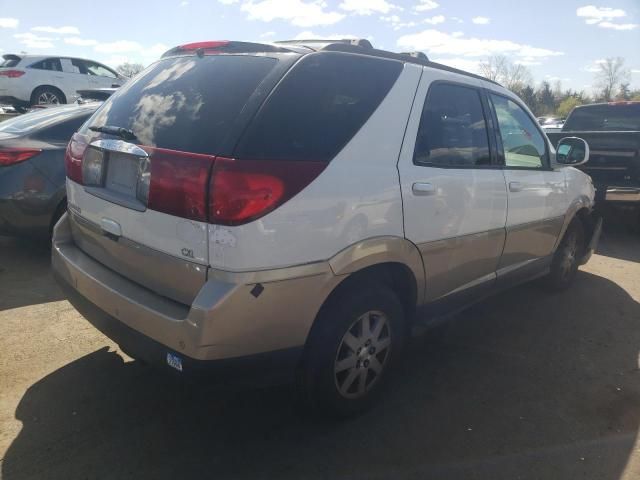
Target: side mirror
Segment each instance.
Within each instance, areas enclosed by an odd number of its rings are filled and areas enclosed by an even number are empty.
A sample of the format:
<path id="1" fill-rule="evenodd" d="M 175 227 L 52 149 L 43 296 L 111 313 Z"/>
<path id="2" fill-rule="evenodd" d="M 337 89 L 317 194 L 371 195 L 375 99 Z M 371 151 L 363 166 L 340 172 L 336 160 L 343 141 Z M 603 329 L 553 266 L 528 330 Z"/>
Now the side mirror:
<path id="1" fill-rule="evenodd" d="M 556 149 L 556 163 L 560 165 L 577 166 L 587 163 L 589 156 L 589 147 L 586 141 L 577 137 L 563 137 L 558 143 Z"/>

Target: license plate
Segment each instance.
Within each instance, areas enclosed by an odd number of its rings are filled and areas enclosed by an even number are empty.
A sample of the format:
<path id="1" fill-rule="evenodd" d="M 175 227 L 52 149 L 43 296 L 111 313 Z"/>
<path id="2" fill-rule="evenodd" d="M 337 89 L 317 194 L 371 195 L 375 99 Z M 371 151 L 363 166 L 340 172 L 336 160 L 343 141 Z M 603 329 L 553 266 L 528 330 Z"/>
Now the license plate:
<path id="1" fill-rule="evenodd" d="M 138 172 L 138 158 L 127 154 L 120 154 L 112 152 L 109 157 L 107 171 L 105 186 L 108 189 L 128 196 L 135 197 L 136 191 Z"/>
<path id="2" fill-rule="evenodd" d="M 174 354 L 168 352 L 166 356 L 167 365 L 181 372 L 182 372 L 182 361 L 180 357 Z"/>

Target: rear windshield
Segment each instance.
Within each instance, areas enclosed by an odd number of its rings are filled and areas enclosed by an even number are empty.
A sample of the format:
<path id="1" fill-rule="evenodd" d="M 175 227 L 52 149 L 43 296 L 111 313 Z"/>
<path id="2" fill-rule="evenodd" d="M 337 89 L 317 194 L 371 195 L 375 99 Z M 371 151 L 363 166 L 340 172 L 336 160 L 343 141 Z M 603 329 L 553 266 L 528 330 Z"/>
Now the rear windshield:
<path id="1" fill-rule="evenodd" d="M 275 58 L 243 55 L 233 56 L 219 55 L 201 57 L 193 56 L 164 59 L 153 65 L 119 89 L 84 127 L 109 125 L 131 129 L 142 145 L 196 153 L 214 154 L 219 153 L 249 97 L 279 61 Z"/>
<path id="2" fill-rule="evenodd" d="M 640 131 L 640 102 L 639 104 L 621 105 L 596 105 L 575 108 L 568 118 L 564 126 L 564 131 Z"/>
<path id="3" fill-rule="evenodd" d="M 349 54 L 328 52 L 309 55 L 303 58 L 283 79 L 264 105 L 240 142 L 235 153 L 239 158 L 258 159 L 307 160 L 330 161 L 358 131 L 380 104 L 395 82 L 403 68 L 401 62 Z"/>

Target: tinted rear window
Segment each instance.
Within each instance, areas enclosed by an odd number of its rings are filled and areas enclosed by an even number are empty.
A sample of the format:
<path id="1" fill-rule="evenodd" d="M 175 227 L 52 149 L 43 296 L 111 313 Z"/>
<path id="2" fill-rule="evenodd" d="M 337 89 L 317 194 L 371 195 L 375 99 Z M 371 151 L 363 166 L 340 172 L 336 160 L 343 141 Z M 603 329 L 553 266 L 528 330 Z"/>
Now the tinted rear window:
<path id="1" fill-rule="evenodd" d="M 130 128 L 137 137 L 140 144 L 188 152 L 211 154 L 221 153 L 219 149 L 223 145 L 248 99 L 268 73 L 274 68 L 278 60 L 274 58 L 242 55 L 236 56 L 221 56 L 195 56 L 171 58 L 156 63 L 120 89 L 104 105 L 88 123 L 97 126 L 109 125 Z"/>
<path id="2" fill-rule="evenodd" d="M 260 159 L 309 160 L 329 161 L 344 147 L 377 108 L 396 81 L 402 69 L 402 63 L 393 61 L 340 53 L 320 53 L 306 56 L 289 72 L 269 98 L 248 129 L 236 150 L 236 155 L 241 158 Z"/>
<path id="3" fill-rule="evenodd" d="M 640 104 L 633 104 L 631 105 L 598 105 L 582 107 L 577 108 L 571 113 L 564 126 L 564 131 L 640 131 Z"/>

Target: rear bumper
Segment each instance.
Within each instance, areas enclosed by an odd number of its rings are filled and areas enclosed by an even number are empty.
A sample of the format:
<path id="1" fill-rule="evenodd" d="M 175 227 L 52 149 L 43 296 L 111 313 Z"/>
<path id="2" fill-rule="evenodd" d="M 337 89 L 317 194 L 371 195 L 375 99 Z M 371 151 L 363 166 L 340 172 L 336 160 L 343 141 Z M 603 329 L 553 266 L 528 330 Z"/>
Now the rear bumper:
<path id="1" fill-rule="evenodd" d="M 125 352 L 155 364 L 167 365 L 167 353 L 178 355 L 183 361 L 183 374 L 212 370 L 225 370 L 224 364 L 250 364 L 257 360 L 277 372 L 277 377 L 292 376 L 313 321 L 320 306 L 337 281 L 330 270 L 296 278 L 282 278 L 271 272 L 258 272 L 239 274 L 212 271 L 191 305 L 185 305 L 162 296 L 109 269 L 80 250 L 74 243 L 69 219 L 66 213 L 54 228 L 52 252 L 52 267 L 56 278 L 72 303 L 90 322 L 119 344 Z"/>
<path id="2" fill-rule="evenodd" d="M 122 351 L 133 358 L 174 374 L 183 375 L 191 379 L 204 379 L 214 381 L 218 384 L 237 387 L 262 386 L 286 383 L 292 381 L 303 347 L 291 348 L 258 354 L 218 360 L 203 360 L 195 359 L 169 348 L 123 323 L 89 301 L 56 272 L 56 278 L 68 300 L 94 327 L 118 344 Z M 180 357 L 182 370 L 178 371 L 168 365 L 167 354 Z"/>
<path id="3" fill-rule="evenodd" d="M 623 202 L 636 203 L 640 206 L 640 187 L 607 187 L 605 195 L 605 201 L 610 202 Z"/>

